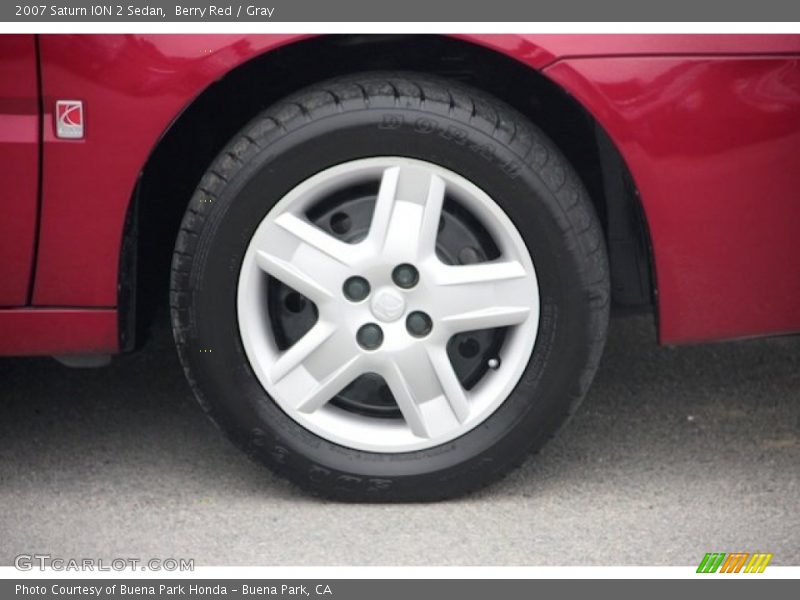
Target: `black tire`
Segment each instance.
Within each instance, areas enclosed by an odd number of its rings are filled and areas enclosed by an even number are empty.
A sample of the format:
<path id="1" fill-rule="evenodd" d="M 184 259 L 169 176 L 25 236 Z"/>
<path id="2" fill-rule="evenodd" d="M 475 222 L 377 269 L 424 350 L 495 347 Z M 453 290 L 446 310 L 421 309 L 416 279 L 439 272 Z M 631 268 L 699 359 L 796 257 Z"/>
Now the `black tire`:
<path id="1" fill-rule="evenodd" d="M 171 275 L 171 315 L 178 352 L 189 381 L 201 405 L 234 442 L 249 455 L 312 493 L 352 501 L 420 501 L 442 499 L 475 490 L 501 477 L 546 442 L 575 409 L 586 392 L 598 364 L 607 331 L 609 303 L 609 281 L 606 252 L 599 220 L 578 176 L 553 143 L 521 114 L 486 94 L 452 82 L 423 75 L 399 73 L 368 73 L 325 82 L 298 93 L 263 112 L 234 137 L 205 174 L 188 206 L 176 242 Z M 533 355 L 513 393 L 485 422 L 459 438 L 430 450 L 389 455 L 365 452 L 338 446 L 303 429 L 270 399 L 249 366 L 237 329 L 236 288 L 241 260 L 254 229 L 269 210 L 287 191 L 314 173 L 343 161 L 377 155 L 401 155 L 437 163 L 469 178 L 491 196 L 515 223 L 533 257 L 540 289 L 540 323 Z"/>

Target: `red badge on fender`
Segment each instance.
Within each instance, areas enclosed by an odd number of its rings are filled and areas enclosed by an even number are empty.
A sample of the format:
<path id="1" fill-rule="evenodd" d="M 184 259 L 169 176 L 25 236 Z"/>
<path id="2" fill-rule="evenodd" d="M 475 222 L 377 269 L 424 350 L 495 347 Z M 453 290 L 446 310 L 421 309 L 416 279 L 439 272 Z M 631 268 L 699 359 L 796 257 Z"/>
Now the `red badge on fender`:
<path id="1" fill-rule="evenodd" d="M 78 100 L 58 100 L 56 103 L 56 137 L 66 139 L 80 139 L 84 137 L 84 114 L 82 101 Z"/>

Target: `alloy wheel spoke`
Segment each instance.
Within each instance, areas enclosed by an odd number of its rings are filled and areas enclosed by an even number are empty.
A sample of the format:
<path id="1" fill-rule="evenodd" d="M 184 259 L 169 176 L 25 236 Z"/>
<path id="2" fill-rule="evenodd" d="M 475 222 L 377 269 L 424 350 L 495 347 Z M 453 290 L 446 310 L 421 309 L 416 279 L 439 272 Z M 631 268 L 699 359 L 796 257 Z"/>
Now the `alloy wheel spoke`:
<path id="1" fill-rule="evenodd" d="M 340 392 L 356 378 L 361 372 L 359 363 L 361 357 L 353 356 L 348 358 L 333 371 L 318 381 L 316 385 L 305 394 L 297 404 L 297 408 L 300 412 L 307 413 L 313 412 L 320 408 Z"/>
<path id="2" fill-rule="evenodd" d="M 331 298 L 334 294 L 309 273 L 305 272 L 295 265 L 265 250 L 257 250 L 256 261 L 259 267 L 265 272 L 301 294 L 315 301 Z"/>
<path id="3" fill-rule="evenodd" d="M 285 212 L 275 219 L 275 223 L 280 227 L 293 235 L 304 244 L 342 264 L 347 265 L 352 261 L 353 247 L 331 235 L 302 218 L 290 212 Z"/>
<path id="4" fill-rule="evenodd" d="M 273 382 L 277 383 L 293 370 L 300 366 L 305 359 L 327 341 L 336 330 L 336 327 L 331 323 L 320 321 L 315 324 L 305 335 L 276 359 L 270 370 L 270 378 Z"/>
<path id="5" fill-rule="evenodd" d="M 440 177 L 428 170 L 417 167 L 405 166 L 388 168 L 383 173 L 368 236 L 374 248 L 389 260 L 397 262 L 421 260 L 434 254 L 439 222 L 445 195 L 445 183 Z"/>
<path id="6" fill-rule="evenodd" d="M 430 345 L 427 349 L 428 358 L 430 362 L 442 388 L 442 391 L 458 421 L 462 423 L 466 420 L 469 415 L 469 406 L 465 391 L 458 378 L 445 348 L 440 346 L 434 346 Z"/>
<path id="7" fill-rule="evenodd" d="M 468 417 L 469 407 L 466 395 L 447 356 L 445 349 L 431 346 L 424 348 L 411 348 L 397 355 L 390 361 L 383 375 L 408 426 L 417 437 L 427 438 L 436 437 L 456 428 Z"/>
<path id="8" fill-rule="evenodd" d="M 269 376 L 274 385 L 290 394 L 297 410 L 304 413 L 312 413 L 324 405 L 362 373 L 362 356 L 356 347 L 351 335 L 328 322 L 321 321 L 275 360 L 269 372 Z"/>
<path id="9" fill-rule="evenodd" d="M 518 325 L 525 321 L 530 313 L 530 308 L 523 306 L 503 306 L 499 307 L 491 307 L 453 314 L 442 318 L 442 322 L 453 332 L 473 331 L 487 329 L 493 329 Z"/>
<path id="10" fill-rule="evenodd" d="M 535 298 L 529 276 L 522 264 L 516 260 L 457 266 L 442 265 L 437 271 L 438 321 L 451 334 L 468 331 L 521 325 L 530 315 Z"/>
<path id="11" fill-rule="evenodd" d="M 287 212 L 281 215 L 262 231 L 254 242 L 256 246 L 256 261 L 260 269 L 312 300 L 319 303 L 337 296 L 340 286 L 350 271 L 350 265 L 357 261 L 358 249 L 337 239 L 298 216 Z"/>

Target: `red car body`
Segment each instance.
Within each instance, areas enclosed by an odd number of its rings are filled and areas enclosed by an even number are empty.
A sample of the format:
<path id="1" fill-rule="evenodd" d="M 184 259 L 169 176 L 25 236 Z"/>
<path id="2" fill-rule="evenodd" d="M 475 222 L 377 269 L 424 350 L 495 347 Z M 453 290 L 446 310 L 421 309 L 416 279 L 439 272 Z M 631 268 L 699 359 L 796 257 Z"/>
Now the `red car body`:
<path id="1" fill-rule="evenodd" d="M 800 332 L 800 255 L 797 238 L 800 223 L 800 36 L 764 35 L 458 35 L 458 42 L 513 59 L 571 95 L 607 134 L 630 172 L 649 236 L 659 335 L 663 344 Z M 310 38 L 296 35 L 41 35 L 0 35 L 0 149 L 3 216 L 0 220 L 0 355 L 110 353 L 121 350 L 121 261 L 126 221 L 140 175 L 166 131 L 213 83 L 240 66 L 288 46 L 303 46 Z M 78 140 L 58 139 L 55 134 L 54 110 L 58 99 L 82 99 L 85 111 L 85 138 Z"/>

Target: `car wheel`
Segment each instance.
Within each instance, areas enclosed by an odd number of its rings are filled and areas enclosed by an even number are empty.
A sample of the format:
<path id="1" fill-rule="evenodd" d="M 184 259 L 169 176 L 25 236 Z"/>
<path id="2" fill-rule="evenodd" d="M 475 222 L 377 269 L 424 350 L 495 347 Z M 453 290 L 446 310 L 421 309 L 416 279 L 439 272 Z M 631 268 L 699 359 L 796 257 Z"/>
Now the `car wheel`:
<path id="1" fill-rule="evenodd" d="M 599 222 L 578 176 L 550 140 L 518 112 L 479 91 L 430 76 L 399 73 L 366 73 L 316 85 L 268 108 L 235 136 L 210 167 L 189 203 L 176 243 L 171 278 L 172 321 L 179 354 L 194 392 L 214 421 L 248 454 L 312 492 L 340 499 L 370 501 L 441 499 L 465 493 L 497 479 L 542 445 L 574 410 L 587 389 L 597 365 L 606 333 L 609 297 L 607 260 Z"/>

